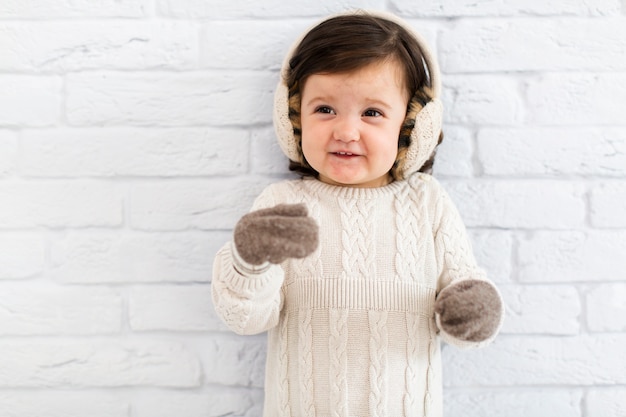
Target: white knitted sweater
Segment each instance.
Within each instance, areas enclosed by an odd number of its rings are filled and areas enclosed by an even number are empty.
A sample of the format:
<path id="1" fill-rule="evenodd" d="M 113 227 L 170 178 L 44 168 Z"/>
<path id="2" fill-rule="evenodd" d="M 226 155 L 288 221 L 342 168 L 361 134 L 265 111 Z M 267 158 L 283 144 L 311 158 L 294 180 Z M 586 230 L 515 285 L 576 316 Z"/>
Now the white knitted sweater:
<path id="1" fill-rule="evenodd" d="M 316 252 L 303 260 L 290 259 L 260 274 L 242 275 L 233 268 L 234 245 L 226 244 L 216 256 L 212 281 L 212 296 L 217 313 L 232 330 L 240 334 L 255 334 L 268 330 L 268 353 L 266 371 L 264 417 L 361 417 L 442 416 L 442 389 L 439 338 L 461 347 L 479 345 L 454 339 L 437 328 L 434 310 L 435 298 L 439 291 L 456 281 L 471 278 L 485 279 L 482 270 L 477 268 L 463 223 L 455 207 L 437 181 L 429 175 L 419 173 L 380 188 L 355 188 L 331 186 L 313 179 L 286 181 L 268 187 L 255 201 L 254 210 L 282 203 L 305 203 L 320 228 L 320 245 Z"/>

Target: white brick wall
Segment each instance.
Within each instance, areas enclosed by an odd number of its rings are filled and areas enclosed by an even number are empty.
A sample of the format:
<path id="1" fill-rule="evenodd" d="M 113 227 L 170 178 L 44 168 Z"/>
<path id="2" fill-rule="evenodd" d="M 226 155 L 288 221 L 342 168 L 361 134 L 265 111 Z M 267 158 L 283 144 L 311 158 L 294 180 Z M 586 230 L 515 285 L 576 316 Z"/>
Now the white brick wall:
<path id="1" fill-rule="evenodd" d="M 626 0 L 521 1 L 480 2 L 465 0 L 321 0 L 300 2 L 235 0 L 105 0 L 99 1 L 1 0 L 0 11 L 0 417 L 171 417 L 261 416 L 265 345 L 264 336 L 242 337 L 230 333 L 214 314 L 208 295 L 213 253 L 229 239 L 232 227 L 264 186 L 288 175 L 271 128 L 272 95 L 282 55 L 297 35 L 319 17 L 351 7 L 384 9 L 400 14 L 420 29 L 436 51 L 444 73 L 445 140 L 440 149 L 435 174 L 445 183 L 468 225 L 478 259 L 501 288 L 508 306 L 502 337 L 482 351 L 461 351 L 444 346 L 446 417 L 626 417 Z"/>

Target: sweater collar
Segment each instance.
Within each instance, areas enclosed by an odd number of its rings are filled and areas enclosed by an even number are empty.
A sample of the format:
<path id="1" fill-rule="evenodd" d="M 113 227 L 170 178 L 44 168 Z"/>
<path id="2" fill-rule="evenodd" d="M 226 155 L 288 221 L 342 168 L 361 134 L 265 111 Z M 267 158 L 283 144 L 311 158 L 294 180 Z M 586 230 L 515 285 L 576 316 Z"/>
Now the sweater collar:
<path id="1" fill-rule="evenodd" d="M 324 183 L 314 178 L 307 177 L 302 180 L 305 187 L 310 189 L 316 193 L 324 195 L 329 195 L 341 199 L 372 199 L 384 196 L 396 195 L 402 187 L 407 186 L 407 180 L 394 181 L 382 187 L 368 188 L 364 188 L 332 185 Z"/>

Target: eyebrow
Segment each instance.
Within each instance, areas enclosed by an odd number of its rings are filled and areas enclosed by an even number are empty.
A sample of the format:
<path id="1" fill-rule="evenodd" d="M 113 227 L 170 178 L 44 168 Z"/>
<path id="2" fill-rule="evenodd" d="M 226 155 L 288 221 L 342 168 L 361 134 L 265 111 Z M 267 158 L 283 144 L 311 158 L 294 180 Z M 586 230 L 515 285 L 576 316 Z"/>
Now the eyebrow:
<path id="1" fill-rule="evenodd" d="M 373 98 L 365 97 L 364 101 L 371 104 L 372 106 L 385 108 L 386 109 L 390 109 L 393 107 L 383 100 L 377 98 Z M 317 101 L 323 102 L 328 102 L 333 100 L 333 97 L 321 96 L 316 96 L 304 103 L 304 106 L 309 106 L 313 103 Z"/>
<path id="2" fill-rule="evenodd" d="M 380 106 L 378 107 L 383 107 L 387 109 L 391 109 L 393 107 L 384 101 L 379 99 L 374 99 L 366 98 L 366 101 L 375 105 Z"/>

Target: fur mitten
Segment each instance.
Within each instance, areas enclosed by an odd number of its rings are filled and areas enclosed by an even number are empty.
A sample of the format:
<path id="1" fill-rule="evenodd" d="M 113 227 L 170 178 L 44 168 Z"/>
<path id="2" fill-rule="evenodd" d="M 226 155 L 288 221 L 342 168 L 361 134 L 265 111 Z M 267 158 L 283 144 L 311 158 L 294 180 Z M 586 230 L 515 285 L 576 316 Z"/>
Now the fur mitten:
<path id="1" fill-rule="evenodd" d="M 267 262 L 274 264 L 278 264 L 288 258 L 303 258 L 314 252 L 318 245 L 318 227 L 316 223 L 308 214 L 305 204 L 281 204 L 274 207 L 254 211 L 242 217 L 236 225 L 234 233 L 234 241 L 237 252 L 242 260 L 252 265 L 260 265 Z"/>
<path id="2" fill-rule="evenodd" d="M 471 279 L 461 281 L 453 284 L 441 291 L 435 303 L 435 312 L 438 316 L 438 323 L 442 331 L 457 339 L 469 342 L 482 342 L 493 336 L 498 329 L 501 321 L 503 306 L 500 296 L 495 287 L 490 283 L 482 280 Z"/>

